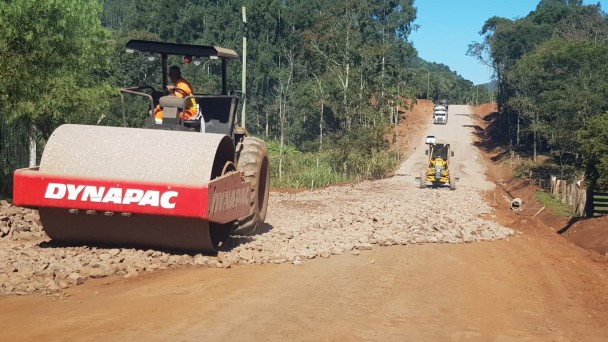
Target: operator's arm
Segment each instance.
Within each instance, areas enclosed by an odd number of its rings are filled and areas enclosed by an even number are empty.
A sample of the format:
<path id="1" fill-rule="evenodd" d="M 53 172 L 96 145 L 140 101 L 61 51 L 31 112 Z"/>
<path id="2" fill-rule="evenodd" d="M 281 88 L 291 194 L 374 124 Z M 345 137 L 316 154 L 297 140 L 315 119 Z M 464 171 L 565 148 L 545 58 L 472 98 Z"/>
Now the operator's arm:
<path id="1" fill-rule="evenodd" d="M 167 88 L 174 93 L 173 94 L 179 97 L 184 97 L 188 96 L 193 95 L 193 91 L 189 85 L 185 82 L 178 81 L 176 85 L 174 86 L 169 86 Z"/>

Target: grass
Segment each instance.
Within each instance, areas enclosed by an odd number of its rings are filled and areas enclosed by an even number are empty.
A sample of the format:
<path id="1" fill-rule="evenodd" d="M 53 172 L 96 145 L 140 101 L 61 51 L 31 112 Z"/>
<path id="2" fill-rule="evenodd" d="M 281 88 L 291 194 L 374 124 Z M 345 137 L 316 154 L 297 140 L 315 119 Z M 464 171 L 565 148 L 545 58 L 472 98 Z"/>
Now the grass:
<path id="1" fill-rule="evenodd" d="M 561 217 L 568 218 L 576 216 L 573 212 L 569 206 L 563 203 L 559 200 L 555 198 L 549 193 L 541 191 L 536 191 L 536 196 L 539 202 L 549 210 L 553 215 Z"/>
<path id="2" fill-rule="evenodd" d="M 298 154 L 284 155 L 281 176 L 279 179 L 279 156 L 270 154 L 271 176 L 271 183 L 273 187 L 304 188 L 316 188 L 350 181 L 350 178 L 332 168 L 326 157 L 322 154 L 304 153 Z"/>
<path id="3" fill-rule="evenodd" d="M 399 163 L 399 157 L 397 151 L 376 151 L 370 157 L 352 151 L 346 155 L 335 151 L 319 152 L 292 152 L 284 154 L 281 174 L 279 178 L 279 155 L 273 148 L 269 148 L 271 175 L 271 186 L 276 187 L 299 188 L 319 188 L 337 184 L 355 182 L 367 179 L 379 179 L 387 177 L 395 170 Z"/>

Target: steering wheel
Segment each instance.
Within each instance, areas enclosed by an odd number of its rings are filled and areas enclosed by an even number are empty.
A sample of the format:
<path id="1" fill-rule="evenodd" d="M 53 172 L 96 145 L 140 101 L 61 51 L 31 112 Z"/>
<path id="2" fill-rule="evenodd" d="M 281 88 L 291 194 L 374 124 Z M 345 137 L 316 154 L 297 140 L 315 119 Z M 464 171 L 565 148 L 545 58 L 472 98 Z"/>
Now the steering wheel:
<path id="1" fill-rule="evenodd" d="M 184 97 L 188 96 L 188 93 L 183 89 L 176 87 L 174 88 L 174 92 L 176 91 L 181 93 L 183 96 Z"/>
<path id="2" fill-rule="evenodd" d="M 174 93 L 174 92 L 178 92 L 180 93 L 185 97 L 189 95 L 184 89 L 179 88 L 175 86 L 174 85 L 173 92 L 169 91 L 166 87 L 164 90 L 163 93 L 165 95 L 170 95 Z"/>

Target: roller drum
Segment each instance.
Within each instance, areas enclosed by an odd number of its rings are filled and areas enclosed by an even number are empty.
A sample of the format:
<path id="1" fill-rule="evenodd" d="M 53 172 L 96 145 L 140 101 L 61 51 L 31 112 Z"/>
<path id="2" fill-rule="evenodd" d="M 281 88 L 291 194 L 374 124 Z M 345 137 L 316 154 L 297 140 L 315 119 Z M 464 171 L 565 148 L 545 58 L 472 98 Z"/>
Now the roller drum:
<path id="1" fill-rule="evenodd" d="M 190 132 L 77 125 L 63 125 L 53 132 L 45 148 L 40 165 L 40 173 L 78 178 L 106 179 L 163 184 L 202 185 L 219 176 L 226 161 L 234 161 L 234 148 L 232 140 L 226 135 Z M 45 231 L 54 241 L 75 244 L 102 244 L 216 252 L 218 244 L 229 236 L 230 224 L 219 225 L 198 219 L 168 216 L 144 215 L 123 216 L 119 214 L 111 216 L 87 214 L 83 212 L 72 214 L 65 209 L 39 208 L 40 218 Z"/>

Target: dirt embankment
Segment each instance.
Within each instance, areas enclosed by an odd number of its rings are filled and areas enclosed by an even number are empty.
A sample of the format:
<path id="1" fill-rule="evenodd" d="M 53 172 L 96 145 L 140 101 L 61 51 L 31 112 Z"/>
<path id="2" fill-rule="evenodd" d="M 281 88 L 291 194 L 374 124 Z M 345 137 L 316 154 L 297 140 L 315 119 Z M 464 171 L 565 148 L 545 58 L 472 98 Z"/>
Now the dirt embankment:
<path id="1" fill-rule="evenodd" d="M 508 162 L 510 156 L 505 149 L 498 145 L 486 133 L 492 127 L 497 109 L 495 104 L 484 104 L 473 108 L 476 115 L 475 121 L 477 128 L 475 142 L 484 156 L 485 165 L 488 169 L 486 176 L 497 185 L 496 191 L 486 194 L 486 200 L 497 210 L 492 214 L 503 224 L 512 227 L 517 225 L 529 230 L 536 230 L 540 229 L 545 233 L 559 235 L 569 242 L 573 243 L 585 249 L 599 254 L 590 256 L 598 261 L 608 261 L 608 217 L 604 217 L 584 219 L 555 216 L 549 210 L 542 210 L 543 206 L 537 199 L 536 194 L 537 188 L 525 181 L 514 177 L 514 170 Z M 524 204 L 522 210 L 516 211 L 510 210 L 510 201 L 516 197 L 522 199 Z"/>
<path id="2" fill-rule="evenodd" d="M 418 99 L 411 109 L 404 109 L 400 110 L 400 121 L 396 128 L 396 138 L 395 145 L 403 156 L 409 156 L 413 150 L 419 147 L 419 143 L 426 131 L 432 117 L 433 109 L 435 105 L 431 100 L 422 99 Z"/>

